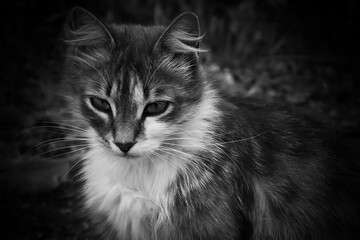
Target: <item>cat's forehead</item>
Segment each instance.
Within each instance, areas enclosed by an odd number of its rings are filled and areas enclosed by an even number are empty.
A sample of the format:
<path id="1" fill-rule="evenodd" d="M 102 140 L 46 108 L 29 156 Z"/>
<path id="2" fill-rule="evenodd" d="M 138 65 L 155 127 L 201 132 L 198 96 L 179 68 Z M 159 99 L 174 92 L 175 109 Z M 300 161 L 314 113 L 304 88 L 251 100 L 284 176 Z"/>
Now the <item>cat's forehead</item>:
<path id="1" fill-rule="evenodd" d="M 154 81 L 150 79 L 153 77 L 150 70 L 147 75 L 141 74 L 135 70 L 128 69 L 124 69 L 117 74 L 117 79 L 112 83 L 110 96 L 121 101 L 125 99 L 132 99 L 136 102 L 140 104 L 147 99 L 152 98 L 168 95 L 171 91 L 166 87 L 170 85 L 160 82 L 162 81 Z"/>
<path id="2" fill-rule="evenodd" d="M 115 73 L 119 79 L 127 81 L 139 80 L 143 80 L 153 66 L 154 57 L 153 55 L 153 48 L 162 31 L 162 27 L 148 27 L 129 25 L 122 26 L 115 26 L 116 33 L 115 35 L 116 49 L 111 51 L 112 61 L 115 67 L 116 71 Z"/>
<path id="3" fill-rule="evenodd" d="M 135 119 L 138 114 L 139 107 L 143 105 L 146 100 L 144 95 L 143 88 L 138 76 L 134 73 L 130 71 L 124 72 L 120 71 L 117 80 L 113 81 L 110 87 L 110 91 L 109 96 L 112 100 L 115 106 L 115 113 L 121 110 L 121 121 L 124 122 L 128 119 Z"/>
<path id="4" fill-rule="evenodd" d="M 150 69 L 149 68 L 148 63 L 144 62 L 139 64 L 137 64 L 130 61 L 128 62 L 122 62 L 117 71 L 114 73 L 115 75 L 114 81 L 112 82 L 111 87 L 110 96 L 115 99 L 122 100 L 130 98 L 134 98 L 138 101 L 135 102 L 141 102 L 146 96 L 144 96 L 144 87 L 149 74 Z"/>
<path id="5" fill-rule="evenodd" d="M 146 55 L 151 53 L 155 44 L 157 40 L 160 36 L 164 28 L 160 26 L 152 26 L 130 25 L 122 25 L 118 26 L 114 26 L 113 28 L 115 32 L 114 35 L 114 40 L 119 51 L 131 58 L 135 56 Z"/>
<path id="6" fill-rule="evenodd" d="M 140 80 L 141 78 L 137 72 L 126 69 L 122 70 L 124 71 L 120 71 L 117 75 L 117 81 L 115 81 L 112 85 L 111 93 L 113 96 L 120 93 L 124 95 L 129 93 L 130 92 L 139 91 L 143 84 Z"/>

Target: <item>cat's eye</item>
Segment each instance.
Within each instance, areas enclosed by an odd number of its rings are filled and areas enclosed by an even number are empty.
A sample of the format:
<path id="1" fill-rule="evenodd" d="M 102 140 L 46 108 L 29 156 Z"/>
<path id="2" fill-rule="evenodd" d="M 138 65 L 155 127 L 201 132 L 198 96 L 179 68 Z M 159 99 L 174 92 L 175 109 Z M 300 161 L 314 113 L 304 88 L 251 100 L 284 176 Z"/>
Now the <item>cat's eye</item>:
<path id="1" fill-rule="evenodd" d="M 149 104 L 145 107 L 144 114 L 146 116 L 154 116 L 159 115 L 163 113 L 167 110 L 169 106 L 169 102 L 167 101 L 158 101 Z"/>
<path id="2" fill-rule="evenodd" d="M 91 105 L 96 109 L 99 111 L 105 112 L 107 113 L 111 111 L 111 107 L 109 103 L 105 100 L 97 97 L 91 97 L 90 100 Z"/>

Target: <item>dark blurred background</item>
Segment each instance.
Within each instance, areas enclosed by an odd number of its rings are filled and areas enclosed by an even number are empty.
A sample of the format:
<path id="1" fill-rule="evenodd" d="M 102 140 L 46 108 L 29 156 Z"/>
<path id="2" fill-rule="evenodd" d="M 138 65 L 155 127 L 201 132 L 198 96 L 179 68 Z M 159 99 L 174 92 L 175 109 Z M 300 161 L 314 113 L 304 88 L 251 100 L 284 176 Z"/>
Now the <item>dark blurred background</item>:
<path id="1" fill-rule="evenodd" d="M 173 1 L 157 0 L 106 0 L 102 1 L 86 0 L 19 1 L 1 2 L 1 58 L 2 76 L 0 80 L 1 117 L 0 132 L 0 178 L 1 182 L 0 201 L 0 239 L 96 239 L 93 230 L 78 212 L 76 190 L 68 173 L 75 158 L 68 147 L 48 140 L 62 137 L 67 133 L 50 131 L 43 123 L 66 119 L 66 114 L 56 92 L 60 82 L 66 48 L 62 40 L 65 19 L 72 6 L 82 6 L 105 21 L 116 21 L 121 23 L 154 24 L 167 24 L 181 12 L 192 11 L 198 15 L 201 23 L 205 46 L 212 51 L 201 56 L 203 63 L 221 83 L 222 89 L 230 95 L 256 97 L 275 102 L 297 106 L 313 117 L 328 124 L 346 138 L 356 140 L 360 139 L 359 46 L 359 0 L 332 1 L 248 0 L 235 1 L 231 0 L 202 0 L 198 1 L 180 0 Z"/>

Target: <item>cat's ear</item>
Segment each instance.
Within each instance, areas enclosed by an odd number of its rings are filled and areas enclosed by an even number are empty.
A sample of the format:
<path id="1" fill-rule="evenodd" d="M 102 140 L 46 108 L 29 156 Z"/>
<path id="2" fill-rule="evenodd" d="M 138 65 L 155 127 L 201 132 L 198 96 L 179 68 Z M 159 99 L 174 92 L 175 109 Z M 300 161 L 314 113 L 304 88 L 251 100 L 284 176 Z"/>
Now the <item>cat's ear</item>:
<path id="1" fill-rule="evenodd" d="M 200 35 L 200 27 L 197 15 L 193 13 L 189 12 L 185 12 L 180 15 L 166 28 L 157 41 L 153 49 L 167 51 L 173 53 L 194 54 L 198 59 L 200 51 L 201 52 L 207 51 L 200 48 L 200 40 L 204 37 Z"/>
<path id="2" fill-rule="evenodd" d="M 77 47 L 103 47 L 107 45 L 114 45 L 114 40 L 109 30 L 101 21 L 88 11 L 80 7 L 74 7 L 71 11 L 69 17 L 67 25 L 67 37 L 66 42 L 73 45 Z"/>

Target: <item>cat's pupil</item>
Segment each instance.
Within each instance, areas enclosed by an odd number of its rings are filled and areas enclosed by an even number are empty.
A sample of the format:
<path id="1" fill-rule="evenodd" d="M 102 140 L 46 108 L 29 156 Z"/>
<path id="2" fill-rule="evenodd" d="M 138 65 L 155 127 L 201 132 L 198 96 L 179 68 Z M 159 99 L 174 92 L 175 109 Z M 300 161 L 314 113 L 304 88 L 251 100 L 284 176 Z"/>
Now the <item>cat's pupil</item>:
<path id="1" fill-rule="evenodd" d="M 145 109 L 144 114 L 147 116 L 153 116 L 158 115 L 164 113 L 167 109 L 169 105 L 169 102 L 165 101 L 156 101 L 158 102 L 154 102 L 147 105 Z"/>
<path id="2" fill-rule="evenodd" d="M 109 112 L 111 108 L 109 103 L 105 100 L 97 97 L 91 97 L 90 100 L 91 103 L 94 108 L 100 111 L 105 112 Z"/>

